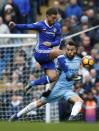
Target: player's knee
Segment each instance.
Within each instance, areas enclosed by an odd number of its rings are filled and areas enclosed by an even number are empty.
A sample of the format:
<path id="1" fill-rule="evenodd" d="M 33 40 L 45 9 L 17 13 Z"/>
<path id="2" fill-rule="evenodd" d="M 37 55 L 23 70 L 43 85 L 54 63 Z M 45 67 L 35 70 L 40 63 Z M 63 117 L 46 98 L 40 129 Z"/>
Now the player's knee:
<path id="1" fill-rule="evenodd" d="M 59 49 L 54 49 L 55 54 L 58 56 L 63 54 L 63 51 Z"/>
<path id="2" fill-rule="evenodd" d="M 42 95 L 39 102 L 41 102 L 39 104 L 43 106 L 44 105 L 47 103 L 47 98 L 43 96 Z"/>
<path id="3" fill-rule="evenodd" d="M 81 102 L 83 105 L 84 102 L 81 98 L 79 102 Z"/>
<path id="4" fill-rule="evenodd" d="M 78 101 L 82 103 L 84 102 L 82 98 L 78 96 Z"/>
<path id="5" fill-rule="evenodd" d="M 84 102 L 81 98 L 77 98 L 79 99 L 75 100 L 75 103 L 79 103 L 83 104 Z"/>
<path id="6" fill-rule="evenodd" d="M 58 74 L 53 74 L 51 78 L 53 82 L 56 81 L 58 76 L 56 75 Z"/>
<path id="7" fill-rule="evenodd" d="M 44 101 L 40 99 L 40 100 L 37 101 L 37 107 L 40 107 L 44 105 Z"/>
<path id="8" fill-rule="evenodd" d="M 62 55 L 63 55 L 63 51 L 59 49 L 57 49 L 56 52 L 57 56 Z"/>
<path id="9" fill-rule="evenodd" d="M 73 103 L 77 103 L 78 102 L 83 104 L 83 100 L 78 96 L 74 96 L 76 97 L 73 97 L 69 100 L 72 101 Z"/>

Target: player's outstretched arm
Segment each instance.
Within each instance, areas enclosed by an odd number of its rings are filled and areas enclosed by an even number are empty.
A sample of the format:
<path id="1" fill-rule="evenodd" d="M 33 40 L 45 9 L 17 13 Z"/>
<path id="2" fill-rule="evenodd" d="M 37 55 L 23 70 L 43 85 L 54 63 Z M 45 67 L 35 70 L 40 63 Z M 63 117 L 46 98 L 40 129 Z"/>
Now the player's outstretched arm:
<path id="1" fill-rule="evenodd" d="M 39 22 L 28 24 L 16 24 L 15 22 L 11 21 L 9 24 L 10 29 L 11 28 L 14 28 L 26 30 L 30 29 L 37 30 L 41 30 L 42 28 L 41 24 Z"/>

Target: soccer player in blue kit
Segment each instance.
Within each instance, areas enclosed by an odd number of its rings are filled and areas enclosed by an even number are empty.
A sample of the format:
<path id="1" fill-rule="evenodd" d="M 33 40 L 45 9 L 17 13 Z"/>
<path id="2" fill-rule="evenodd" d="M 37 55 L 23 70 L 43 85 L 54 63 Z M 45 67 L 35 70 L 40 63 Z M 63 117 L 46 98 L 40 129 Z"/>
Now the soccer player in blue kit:
<path id="1" fill-rule="evenodd" d="M 58 61 L 61 67 L 64 71 L 66 74 L 67 70 L 68 70 L 66 65 L 65 64 L 65 59 L 63 51 L 58 48 L 56 48 L 58 49 L 52 48 L 60 45 L 61 35 L 61 27 L 59 23 L 57 21 L 57 9 L 53 8 L 51 8 L 46 11 L 46 17 L 44 21 L 40 21 L 35 23 L 29 24 L 15 24 L 14 22 L 10 22 L 9 25 L 10 28 L 16 28 L 22 30 L 22 29 L 25 30 L 30 29 L 39 31 L 38 32 L 38 34 L 39 36 L 37 44 L 34 50 L 34 56 L 36 60 L 41 66 L 43 70 L 44 70 L 46 75 L 45 75 L 40 78 L 36 80 L 33 80 L 29 82 L 28 83 L 25 87 L 26 91 L 27 91 L 31 88 L 36 86 L 37 85 L 42 85 L 50 83 L 55 81 L 57 78 L 58 77 L 57 72 L 55 66 L 54 59 L 57 58 L 58 58 Z M 47 91 L 48 95 L 50 92 L 50 88 L 48 92 Z"/>
<path id="2" fill-rule="evenodd" d="M 83 102 L 83 101 L 79 96 L 78 94 L 77 94 L 72 90 L 74 82 L 75 78 L 74 80 L 75 77 L 78 73 L 79 67 L 80 69 L 81 58 L 77 56 L 76 51 L 77 53 L 77 46 L 74 41 L 69 41 L 66 43 L 65 50 L 66 55 L 65 58 L 65 63 L 68 68 L 68 70 L 66 74 L 65 73 L 65 72 L 61 70 L 60 74 L 58 79 L 54 87 L 55 88 L 52 88 L 51 92 L 48 97 L 45 97 L 42 93 L 42 95 L 39 100 L 34 101 L 29 104 L 24 108 L 16 114 L 12 115 L 9 120 L 11 120 L 9 121 L 15 120 L 22 116 L 22 115 L 27 113 L 31 111 L 44 105 L 44 104 L 59 100 L 62 98 L 63 98 L 67 101 L 74 103 L 69 119 L 70 120 L 74 120 L 78 117 L 77 116 L 81 109 Z M 61 67 L 59 68 L 61 69 Z"/>

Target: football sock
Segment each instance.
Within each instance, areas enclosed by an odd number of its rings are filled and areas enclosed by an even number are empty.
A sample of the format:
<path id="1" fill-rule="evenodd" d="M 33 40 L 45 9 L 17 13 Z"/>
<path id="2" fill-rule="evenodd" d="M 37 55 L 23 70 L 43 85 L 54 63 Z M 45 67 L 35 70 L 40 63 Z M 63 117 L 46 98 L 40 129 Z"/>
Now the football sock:
<path id="1" fill-rule="evenodd" d="M 82 102 L 76 102 L 73 107 L 72 109 L 71 116 L 76 116 L 80 111 L 82 106 Z"/>
<path id="2" fill-rule="evenodd" d="M 33 102 L 28 105 L 20 111 L 17 113 L 17 116 L 18 118 L 24 114 L 28 113 L 29 112 L 37 107 L 37 102 L 35 102 L 37 101 Z"/>

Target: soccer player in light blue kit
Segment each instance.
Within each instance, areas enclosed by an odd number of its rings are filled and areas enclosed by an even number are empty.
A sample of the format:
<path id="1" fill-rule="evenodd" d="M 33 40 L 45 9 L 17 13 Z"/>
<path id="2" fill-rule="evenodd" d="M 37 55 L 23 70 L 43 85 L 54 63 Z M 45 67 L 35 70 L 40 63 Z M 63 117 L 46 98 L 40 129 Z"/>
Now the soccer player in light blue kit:
<path id="1" fill-rule="evenodd" d="M 31 88 L 33 87 L 31 86 L 42 85 L 47 84 L 52 82 L 56 80 L 58 76 L 57 73 L 55 66 L 55 64 L 53 60 L 58 57 L 58 62 L 60 63 L 61 67 L 64 71 L 65 73 L 67 72 L 67 68 L 64 63 L 65 59 L 65 58 L 62 51 L 58 48 L 56 49 L 52 47 L 58 46 L 60 45 L 61 35 L 61 27 L 59 23 L 57 21 L 57 10 L 55 8 L 51 8 L 46 11 L 46 17 L 44 21 L 40 21 L 35 23 L 29 24 L 15 24 L 14 22 L 10 22 L 9 24 L 10 28 L 16 28 L 21 30 L 25 30 L 29 29 L 36 30 L 38 31 L 39 39 L 38 37 L 38 42 L 35 48 L 34 52 L 34 56 L 36 60 L 41 66 L 43 70 L 44 70 L 46 75 L 43 76 L 39 79 L 30 81 L 25 87 L 26 89 L 27 90 Z"/>
<path id="2" fill-rule="evenodd" d="M 41 98 L 40 99 L 33 102 L 32 102 L 23 109 L 16 114 L 15 113 L 12 117 L 11 115 L 10 121 L 13 120 L 17 119 L 24 114 L 25 114 L 36 108 L 43 106 L 44 104 L 59 100 L 59 99 L 63 98 L 67 101 L 74 103 L 69 120 L 74 120 L 79 112 L 80 112 L 83 102 L 83 100 L 74 92 L 73 92 L 72 88 L 75 81 L 76 80 L 77 80 L 75 76 L 77 76 L 78 71 L 80 67 L 81 59 L 76 55 L 77 49 L 77 47 L 74 41 L 68 41 L 66 44 L 65 50 L 66 54 L 65 60 L 66 62 L 65 61 L 67 68 L 68 66 L 68 71 L 65 75 L 64 71 L 61 71 L 60 75 L 54 87 L 51 91 L 51 92 L 48 97 L 45 97 L 45 92 L 43 93 Z M 60 68 L 61 70 L 61 67 Z"/>

